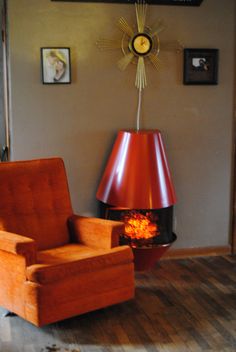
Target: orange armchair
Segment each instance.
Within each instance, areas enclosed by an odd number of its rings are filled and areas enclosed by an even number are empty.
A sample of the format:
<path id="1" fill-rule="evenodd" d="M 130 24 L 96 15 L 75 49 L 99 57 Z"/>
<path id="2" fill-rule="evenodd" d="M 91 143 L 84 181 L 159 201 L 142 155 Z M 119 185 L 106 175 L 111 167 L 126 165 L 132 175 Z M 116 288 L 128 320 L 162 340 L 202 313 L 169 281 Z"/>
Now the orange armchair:
<path id="1" fill-rule="evenodd" d="M 119 246 L 119 234 L 123 232 L 123 223 L 74 215 L 72 210 L 64 164 L 61 158 L 50 158 L 27 161 L 5 162 L 0 163 L 0 305 L 22 317 L 37 326 L 41 326 L 73 316 L 111 305 L 133 298 L 134 294 L 134 275 L 132 250 L 127 246 Z"/>

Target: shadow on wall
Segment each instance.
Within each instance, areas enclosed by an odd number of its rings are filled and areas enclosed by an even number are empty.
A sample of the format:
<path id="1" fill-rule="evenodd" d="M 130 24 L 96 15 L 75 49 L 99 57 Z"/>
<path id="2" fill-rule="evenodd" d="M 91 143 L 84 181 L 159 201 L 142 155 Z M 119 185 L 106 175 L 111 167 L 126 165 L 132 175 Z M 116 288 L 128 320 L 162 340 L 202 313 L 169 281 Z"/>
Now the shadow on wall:
<path id="1" fill-rule="evenodd" d="M 6 146 L 5 146 L 1 148 L 0 153 L 0 160 L 1 162 L 6 161 L 8 161 L 9 151 L 8 147 Z"/>

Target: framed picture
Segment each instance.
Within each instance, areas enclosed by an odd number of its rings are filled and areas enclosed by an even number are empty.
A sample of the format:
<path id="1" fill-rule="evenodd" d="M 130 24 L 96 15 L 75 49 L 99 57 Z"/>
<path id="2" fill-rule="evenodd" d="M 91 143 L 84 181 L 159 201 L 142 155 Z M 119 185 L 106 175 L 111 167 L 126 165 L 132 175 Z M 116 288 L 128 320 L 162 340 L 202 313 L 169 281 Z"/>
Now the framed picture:
<path id="1" fill-rule="evenodd" d="M 70 49 L 66 47 L 46 47 L 41 49 L 41 60 L 42 76 L 42 80 L 43 84 L 71 84 L 71 72 L 70 53 Z"/>
<path id="2" fill-rule="evenodd" d="M 156 5 L 154 4 L 161 5 L 173 5 L 192 6 L 200 6 L 203 0 L 151 0 L 147 1 L 149 5 Z M 50 0 L 53 1 L 72 2 L 94 2 L 113 3 L 128 3 L 126 4 L 134 3 L 137 1 L 135 0 Z"/>
<path id="3" fill-rule="evenodd" d="M 219 49 L 184 49 L 184 61 L 183 80 L 184 84 L 189 85 L 216 85 L 218 82 L 218 63 Z"/>

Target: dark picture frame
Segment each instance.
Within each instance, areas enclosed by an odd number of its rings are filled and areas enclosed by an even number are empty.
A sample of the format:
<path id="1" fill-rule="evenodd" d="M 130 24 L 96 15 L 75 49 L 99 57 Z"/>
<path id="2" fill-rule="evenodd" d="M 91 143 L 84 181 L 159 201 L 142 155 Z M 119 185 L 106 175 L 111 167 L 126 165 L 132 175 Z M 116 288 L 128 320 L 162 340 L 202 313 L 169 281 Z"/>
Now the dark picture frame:
<path id="1" fill-rule="evenodd" d="M 147 0 L 147 3 L 150 5 L 172 5 L 177 6 L 175 5 L 186 6 L 200 6 L 203 0 Z M 132 4 L 136 2 L 136 0 L 50 0 L 52 1 L 71 2 L 83 2 L 105 3 L 119 3 Z"/>
<path id="2" fill-rule="evenodd" d="M 188 49 L 184 49 L 184 60 L 183 79 L 183 83 L 187 85 L 214 85 L 218 84 L 218 67 L 219 49 L 200 49 L 190 48 Z"/>
<path id="3" fill-rule="evenodd" d="M 71 84 L 71 69 L 70 48 L 68 47 L 40 47 L 41 57 L 41 66 L 42 84 Z"/>

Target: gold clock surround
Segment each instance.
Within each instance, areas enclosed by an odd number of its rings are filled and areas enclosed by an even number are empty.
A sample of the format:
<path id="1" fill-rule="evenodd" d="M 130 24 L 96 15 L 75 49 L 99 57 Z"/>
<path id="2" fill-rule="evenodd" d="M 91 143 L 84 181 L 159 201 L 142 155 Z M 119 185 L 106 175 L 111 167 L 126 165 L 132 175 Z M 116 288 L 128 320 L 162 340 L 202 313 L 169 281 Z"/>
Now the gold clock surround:
<path id="1" fill-rule="evenodd" d="M 159 33 L 165 28 L 161 20 L 157 20 L 154 24 L 152 28 L 146 25 L 147 4 L 143 0 L 139 0 L 135 5 L 136 19 L 136 26 L 129 25 L 125 18 L 121 17 L 118 22 L 118 26 L 123 33 L 121 40 L 117 40 L 101 39 L 97 41 L 98 47 L 102 49 L 122 49 L 123 57 L 118 62 L 118 66 L 121 70 L 125 70 L 130 63 L 135 63 L 137 66 L 135 84 L 139 91 L 140 91 L 146 87 L 147 83 L 145 68 L 145 61 L 147 60 L 152 63 L 152 64 L 155 69 L 159 69 L 160 63 L 159 55 L 160 51 L 160 44 Z"/>
<path id="2" fill-rule="evenodd" d="M 158 19 L 154 22 L 152 26 L 148 26 L 146 23 L 147 5 L 144 0 L 139 0 L 135 3 L 136 25 L 129 25 L 125 18 L 121 17 L 118 22 L 118 27 L 123 33 L 121 40 L 107 39 L 101 39 L 97 41 L 97 46 L 101 49 L 121 49 L 123 56 L 118 62 L 118 66 L 121 70 L 125 70 L 130 63 L 136 64 L 137 66 L 136 72 L 135 85 L 139 92 L 138 100 L 137 119 L 137 130 L 140 130 L 140 119 L 141 109 L 142 91 L 147 86 L 147 82 L 145 66 L 145 62 L 150 62 L 155 70 L 159 70 L 161 65 L 161 61 L 159 57 L 161 48 L 166 51 L 171 51 L 182 52 L 183 46 L 178 40 L 162 43 L 161 47 L 159 35 L 165 28 L 162 20 Z"/>

